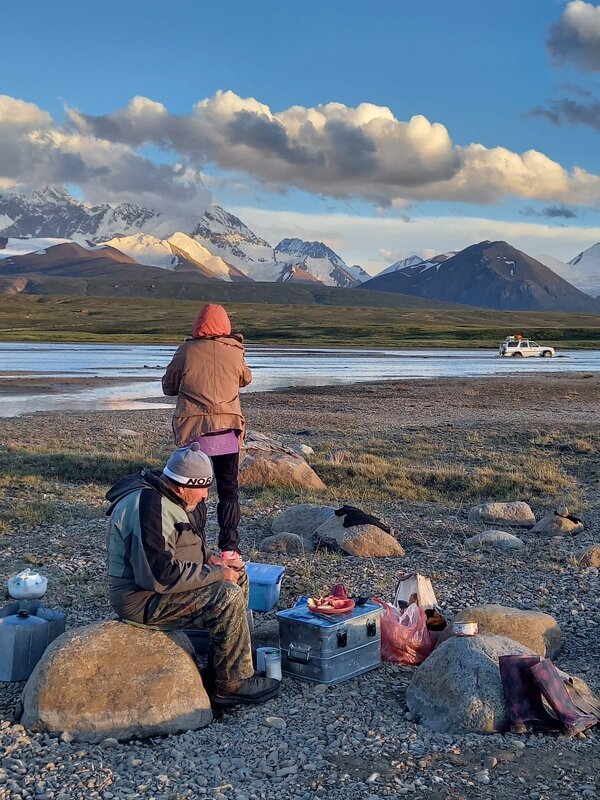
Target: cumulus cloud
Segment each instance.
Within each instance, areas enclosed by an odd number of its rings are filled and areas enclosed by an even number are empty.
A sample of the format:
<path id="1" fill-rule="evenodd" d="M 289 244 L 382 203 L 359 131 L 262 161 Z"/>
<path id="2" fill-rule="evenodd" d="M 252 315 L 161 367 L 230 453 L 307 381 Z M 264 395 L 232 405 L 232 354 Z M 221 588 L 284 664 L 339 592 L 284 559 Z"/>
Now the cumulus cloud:
<path id="1" fill-rule="evenodd" d="M 548 49 L 555 60 L 559 63 L 571 62 L 585 72 L 593 72 L 600 71 L 600 7 L 582 0 L 572 0 L 567 5 L 563 13 L 557 22 L 550 27 L 547 43 Z"/>
<path id="2" fill-rule="evenodd" d="M 353 107 L 334 102 L 310 108 L 296 106 L 277 112 L 253 98 L 243 98 L 230 91 L 218 93 L 197 103 L 189 114 L 174 115 L 162 104 L 143 97 L 134 98 L 127 107 L 99 117 L 74 109 L 67 110 L 72 124 L 82 135 L 100 138 L 131 148 L 151 144 L 177 153 L 198 169 L 210 162 L 223 170 L 249 175 L 266 188 L 279 191 L 294 188 L 338 198 L 361 197 L 383 206 L 398 205 L 410 200 L 438 199 L 491 204 L 506 196 L 580 204 L 600 200 L 600 179 L 580 168 L 568 171 L 542 153 L 532 150 L 519 154 L 502 147 L 489 148 L 477 143 L 461 146 L 453 142 L 445 126 L 417 114 L 407 121 L 397 120 L 389 108 L 366 103 Z"/>
<path id="3" fill-rule="evenodd" d="M 203 185 L 198 171 L 190 165 L 158 163 L 137 153 L 132 147 L 95 134 L 60 125 L 45 111 L 34 104 L 6 96 L 0 96 L 0 188 L 18 190 L 49 184 L 74 184 L 80 186 L 87 201 L 94 202 L 135 202 L 184 219 L 189 215 L 190 223 L 195 222 L 210 200 L 209 194 Z"/>
<path id="4" fill-rule="evenodd" d="M 541 209 L 534 209 L 533 207 L 529 206 L 520 209 L 519 213 L 524 216 L 533 217 L 559 218 L 568 219 L 572 219 L 577 218 L 578 214 L 572 209 L 568 207 L 559 205 L 557 206 L 551 206 Z"/>

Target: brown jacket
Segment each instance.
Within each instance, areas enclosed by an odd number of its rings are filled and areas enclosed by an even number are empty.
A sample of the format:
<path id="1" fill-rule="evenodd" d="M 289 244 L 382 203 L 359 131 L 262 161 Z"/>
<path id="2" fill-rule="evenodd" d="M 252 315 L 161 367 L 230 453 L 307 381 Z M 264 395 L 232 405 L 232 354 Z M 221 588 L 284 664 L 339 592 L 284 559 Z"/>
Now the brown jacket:
<path id="1" fill-rule="evenodd" d="M 173 429 L 177 446 L 182 446 L 197 437 L 214 431 L 235 429 L 245 432 L 245 419 L 242 413 L 238 388 L 248 385 L 253 378 L 244 358 L 244 347 L 240 337 L 230 336 L 217 336 L 188 340 L 178 348 L 162 380 L 163 391 L 166 396 L 178 396 L 173 422 Z"/>

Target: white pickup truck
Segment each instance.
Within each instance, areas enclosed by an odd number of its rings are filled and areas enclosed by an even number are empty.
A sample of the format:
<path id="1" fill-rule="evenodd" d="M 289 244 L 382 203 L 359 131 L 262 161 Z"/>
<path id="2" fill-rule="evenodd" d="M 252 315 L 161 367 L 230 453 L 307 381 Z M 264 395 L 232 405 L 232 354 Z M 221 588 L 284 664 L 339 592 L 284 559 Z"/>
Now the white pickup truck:
<path id="1" fill-rule="evenodd" d="M 552 346 L 541 345 L 532 340 L 519 337 L 509 336 L 505 340 L 499 347 L 499 355 L 502 357 L 527 357 L 531 356 L 546 357 L 551 357 L 555 356 L 555 350 Z"/>

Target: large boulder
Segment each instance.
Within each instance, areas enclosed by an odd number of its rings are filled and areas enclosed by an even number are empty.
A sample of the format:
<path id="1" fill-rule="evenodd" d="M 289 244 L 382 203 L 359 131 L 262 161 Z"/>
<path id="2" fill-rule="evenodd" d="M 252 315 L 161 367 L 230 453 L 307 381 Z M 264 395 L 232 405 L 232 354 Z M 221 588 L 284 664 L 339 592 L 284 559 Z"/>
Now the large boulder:
<path id="1" fill-rule="evenodd" d="M 558 513 L 558 511 L 546 516 L 536 523 L 532 530 L 533 533 L 542 533 L 552 535 L 570 534 L 573 535 L 584 531 L 584 523 L 578 518 L 569 516 L 567 508 L 565 508 L 563 513 Z"/>
<path id="2" fill-rule="evenodd" d="M 313 550 L 315 545 L 315 533 L 318 527 L 327 520 L 334 516 L 335 512 L 334 507 L 309 504 L 300 504 L 289 508 L 280 513 L 274 520 L 272 524 L 272 530 L 274 534 L 284 533 L 292 533 L 301 537 L 306 550 Z"/>
<path id="3" fill-rule="evenodd" d="M 107 738 L 124 739 L 177 733 L 207 726 L 212 720 L 211 707 L 187 637 L 180 633 L 169 634 L 116 621 L 108 621 L 67 631 L 51 644 L 34 670 L 24 689 L 22 724 L 35 731 L 66 732 L 83 741 L 97 742 Z"/>
<path id="4" fill-rule="evenodd" d="M 575 555 L 575 559 L 578 566 L 585 567 L 600 567 L 600 544 L 594 544 L 579 550 Z"/>
<path id="5" fill-rule="evenodd" d="M 280 486 L 310 489 L 325 489 L 325 485 L 319 476 L 301 456 L 295 453 L 250 449 L 242 450 L 239 472 L 239 482 L 241 486 Z"/>
<path id="6" fill-rule="evenodd" d="M 519 501 L 512 502 L 486 502 L 474 507 L 470 510 L 468 518 L 470 523 L 477 524 L 494 525 L 531 528 L 535 523 L 535 516 L 531 508 L 527 503 Z"/>
<path id="7" fill-rule="evenodd" d="M 461 611 L 455 618 L 454 622 L 477 622 L 480 634 L 488 634 L 504 636 L 517 642 L 543 657 L 553 659 L 559 652 L 562 642 L 562 634 L 559 625 L 552 616 L 541 612 L 531 611 L 494 604 L 473 606 Z"/>
<path id="8" fill-rule="evenodd" d="M 350 527 L 344 527 L 344 517 L 333 515 L 318 527 L 315 534 L 317 544 L 355 556 L 364 557 L 401 557 L 405 555 L 403 548 L 395 537 L 372 524 L 361 524 Z"/>
<path id="9" fill-rule="evenodd" d="M 407 704 L 416 721 L 439 733 L 492 733 L 505 731 L 510 724 L 499 669 L 499 657 L 503 655 L 533 654 L 528 649 L 506 637 L 477 635 L 470 637 L 453 637 L 438 646 L 428 658 L 417 668 L 406 693 Z"/>
<path id="10" fill-rule="evenodd" d="M 481 549 L 504 550 L 515 550 L 524 548 L 525 544 L 520 538 L 508 532 L 496 530 L 489 530 L 468 538 L 465 542 L 465 546 L 469 549 L 476 550 Z"/>

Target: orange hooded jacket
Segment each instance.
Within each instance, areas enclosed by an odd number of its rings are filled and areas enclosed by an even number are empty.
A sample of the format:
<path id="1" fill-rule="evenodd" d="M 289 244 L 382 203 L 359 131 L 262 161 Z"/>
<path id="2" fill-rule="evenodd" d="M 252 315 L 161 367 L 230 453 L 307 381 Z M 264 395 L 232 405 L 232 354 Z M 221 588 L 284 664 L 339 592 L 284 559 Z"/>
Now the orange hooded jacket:
<path id="1" fill-rule="evenodd" d="M 193 338 L 184 342 L 175 353 L 162 380 L 163 391 L 166 396 L 178 396 L 173 422 L 173 429 L 177 446 L 182 446 L 199 436 L 218 431 L 235 430 L 245 431 L 245 419 L 242 413 L 238 388 L 248 385 L 252 379 L 251 373 L 245 361 L 242 337 L 231 333 L 231 322 L 224 308 L 220 305 L 206 304 L 196 318 L 192 327 Z"/>

